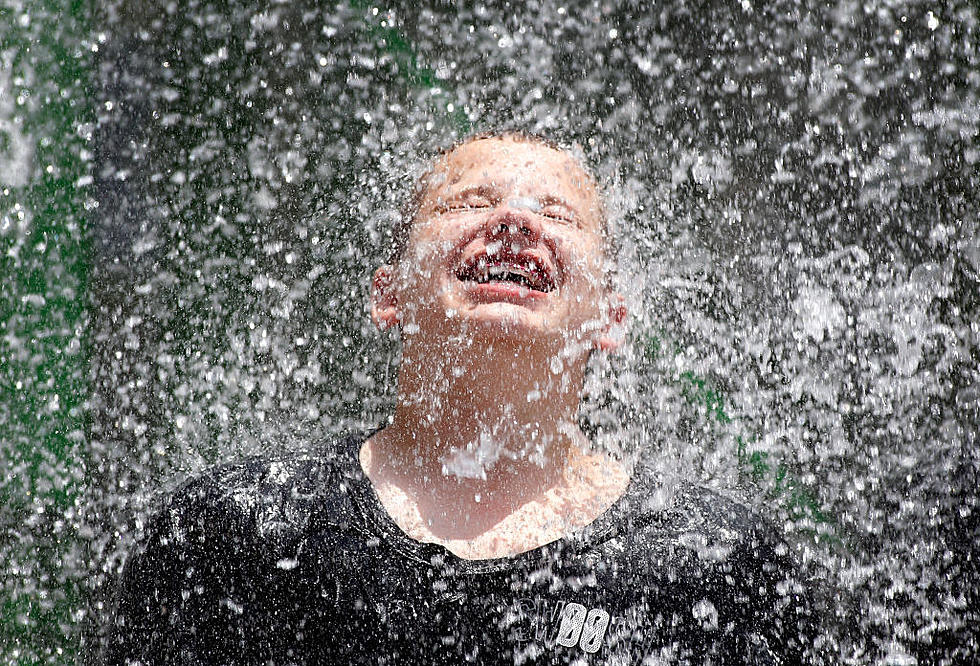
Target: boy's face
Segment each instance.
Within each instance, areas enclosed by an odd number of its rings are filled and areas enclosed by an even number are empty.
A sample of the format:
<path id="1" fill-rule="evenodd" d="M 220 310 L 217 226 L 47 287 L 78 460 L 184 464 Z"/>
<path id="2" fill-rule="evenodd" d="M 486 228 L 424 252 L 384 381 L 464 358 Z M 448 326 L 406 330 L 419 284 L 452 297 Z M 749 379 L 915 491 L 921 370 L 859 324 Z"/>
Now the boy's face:
<path id="1" fill-rule="evenodd" d="M 570 155 L 539 143 L 494 138 L 473 140 L 446 154 L 436 166 L 410 232 L 404 257 L 390 279 L 389 301 L 375 299 L 375 318 L 385 323 L 402 323 L 403 335 L 448 336 L 466 332 L 492 338 L 549 339 L 557 342 L 596 341 L 607 325 L 603 227 L 598 190 L 593 180 Z"/>

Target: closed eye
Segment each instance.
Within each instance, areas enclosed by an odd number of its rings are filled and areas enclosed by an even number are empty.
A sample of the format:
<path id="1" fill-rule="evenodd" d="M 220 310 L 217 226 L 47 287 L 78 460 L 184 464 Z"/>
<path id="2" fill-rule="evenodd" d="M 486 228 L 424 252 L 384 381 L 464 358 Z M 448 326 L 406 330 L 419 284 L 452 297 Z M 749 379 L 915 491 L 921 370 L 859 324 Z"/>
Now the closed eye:
<path id="1" fill-rule="evenodd" d="M 539 213 L 543 216 L 560 222 L 573 223 L 576 221 L 575 216 L 569 211 L 559 206 L 550 205 L 543 208 Z"/>
<path id="2" fill-rule="evenodd" d="M 438 212 L 448 212 L 467 211 L 484 209 L 492 207 L 494 203 L 490 198 L 478 192 L 468 192 L 447 202 L 438 208 Z"/>
<path id="3" fill-rule="evenodd" d="M 457 201 L 441 205 L 436 208 L 436 213 L 464 212 L 485 209 L 491 207 L 490 202 L 461 202 Z"/>

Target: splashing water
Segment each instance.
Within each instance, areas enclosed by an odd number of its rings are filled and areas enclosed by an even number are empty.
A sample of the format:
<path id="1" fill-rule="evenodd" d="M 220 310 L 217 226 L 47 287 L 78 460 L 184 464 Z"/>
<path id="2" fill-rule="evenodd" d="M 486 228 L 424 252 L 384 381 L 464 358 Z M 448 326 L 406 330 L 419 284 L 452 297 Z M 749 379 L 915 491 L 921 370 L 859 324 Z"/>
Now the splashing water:
<path id="1" fill-rule="evenodd" d="M 103 1 L 91 16 L 8 2 L 0 14 L 0 236 L 4 262 L 0 447 L 4 577 L 1 656 L 11 663 L 57 662 L 98 649 L 112 581 L 160 492 L 217 462 L 304 445 L 387 417 L 393 404 L 397 342 L 374 329 L 366 314 L 370 272 L 383 261 L 400 204 L 422 167 L 420 155 L 474 131 L 513 125 L 575 142 L 607 183 L 621 265 L 618 281 L 631 313 L 630 343 L 619 357 L 593 359 L 582 420 L 599 443 L 669 476 L 732 489 L 782 524 L 806 564 L 838 595 L 826 603 L 837 630 L 829 638 L 841 664 L 967 663 L 979 655 L 976 562 L 980 408 L 980 205 L 980 37 L 975 4 L 894 3 L 885 7 L 788 1 L 764 4 L 592 3 L 576 7 L 532 1 L 521 8 L 302 3 L 175 6 Z M 473 458 L 454 461 L 476 475 Z"/>

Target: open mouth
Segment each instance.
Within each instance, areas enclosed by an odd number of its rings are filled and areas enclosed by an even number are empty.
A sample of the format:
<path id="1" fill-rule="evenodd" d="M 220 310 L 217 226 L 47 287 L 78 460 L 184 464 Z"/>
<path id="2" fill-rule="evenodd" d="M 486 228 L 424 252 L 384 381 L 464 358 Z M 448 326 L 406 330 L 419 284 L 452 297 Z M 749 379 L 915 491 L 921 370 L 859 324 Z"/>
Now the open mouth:
<path id="1" fill-rule="evenodd" d="M 497 283 L 511 283 L 535 291 L 545 293 L 552 291 L 555 285 L 549 271 L 533 257 L 527 256 L 505 257 L 489 257 L 483 254 L 465 263 L 457 274 L 458 279 L 480 284 Z"/>

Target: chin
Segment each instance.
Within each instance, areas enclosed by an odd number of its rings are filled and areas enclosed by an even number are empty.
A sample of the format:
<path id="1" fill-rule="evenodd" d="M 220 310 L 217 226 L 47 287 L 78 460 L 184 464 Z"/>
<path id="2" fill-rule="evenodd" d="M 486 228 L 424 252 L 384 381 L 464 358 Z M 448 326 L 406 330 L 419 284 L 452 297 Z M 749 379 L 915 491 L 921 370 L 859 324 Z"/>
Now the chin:
<path id="1" fill-rule="evenodd" d="M 549 327 L 541 315 L 510 304 L 494 304 L 489 307 L 483 306 L 472 312 L 458 317 L 458 330 L 465 335 L 490 342 L 497 341 L 531 345 L 537 343 L 553 344 L 562 339 L 562 335 Z"/>

